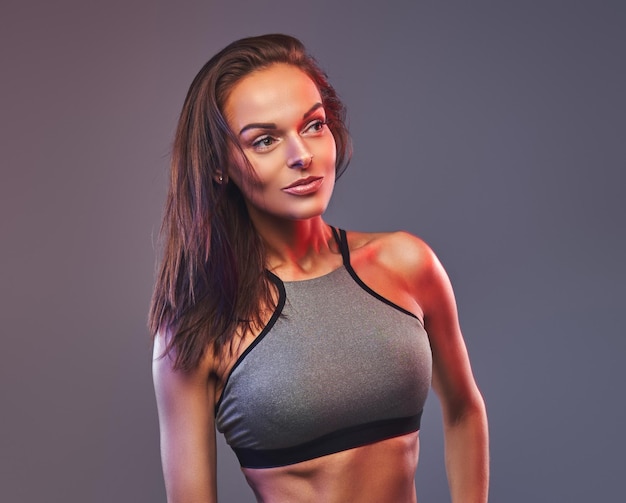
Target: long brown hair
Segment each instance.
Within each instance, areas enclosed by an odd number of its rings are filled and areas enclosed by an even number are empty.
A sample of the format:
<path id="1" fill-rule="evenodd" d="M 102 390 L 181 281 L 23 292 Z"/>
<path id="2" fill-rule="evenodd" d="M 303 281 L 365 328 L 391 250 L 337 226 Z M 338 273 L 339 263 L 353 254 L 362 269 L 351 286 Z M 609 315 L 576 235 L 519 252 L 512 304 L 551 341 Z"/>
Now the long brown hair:
<path id="1" fill-rule="evenodd" d="M 233 149 L 238 149 L 245 159 L 236 137 L 228 126 L 223 113 L 225 103 L 234 85 L 248 74 L 276 63 L 290 64 L 304 71 L 318 87 L 326 113 L 328 126 L 335 140 L 337 153 L 336 169 L 338 177 L 348 164 L 351 156 L 351 142 L 345 123 L 345 108 L 315 60 L 308 54 L 300 41 L 288 35 L 272 34 L 238 40 L 229 45 L 208 61 L 192 82 L 183 106 L 173 144 L 169 186 L 161 232 L 164 245 L 149 314 L 149 327 L 153 336 L 162 331 L 169 331 L 167 352 L 173 352 L 175 369 L 187 370 L 195 368 L 209 346 L 217 353 L 227 344 L 232 342 L 237 329 L 250 330 L 262 326 L 262 307 L 276 308 L 265 270 L 265 254 L 263 244 L 248 215 L 243 196 L 233 183 L 228 183 L 229 170 L 233 162 Z"/>

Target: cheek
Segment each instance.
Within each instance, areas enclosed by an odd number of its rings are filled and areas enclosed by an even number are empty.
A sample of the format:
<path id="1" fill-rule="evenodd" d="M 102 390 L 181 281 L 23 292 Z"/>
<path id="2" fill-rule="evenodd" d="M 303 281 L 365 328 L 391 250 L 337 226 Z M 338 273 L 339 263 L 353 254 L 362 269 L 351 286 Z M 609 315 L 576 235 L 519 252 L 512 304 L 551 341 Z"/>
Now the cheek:
<path id="1" fill-rule="evenodd" d="M 335 167 L 337 154 L 336 149 L 336 144 L 333 136 L 329 133 L 328 139 L 322 151 L 323 158 L 328 162 L 332 163 L 333 167 Z"/>
<path id="2" fill-rule="evenodd" d="M 228 171 L 228 175 L 231 180 L 238 186 L 240 186 L 241 182 L 245 177 L 245 175 L 248 171 L 244 154 L 234 147 L 231 147 L 230 152 L 229 164 Z"/>
<path id="3" fill-rule="evenodd" d="M 259 171 L 255 166 L 255 160 L 246 158 L 246 156 L 238 150 L 231 153 L 231 166 L 229 170 L 229 176 L 238 188 L 244 192 L 253 190 L 261 185 L 258 175 Z"/>
<path id="4" fill-rule="evenodd" d="M 273 183 L 278 183 L 278 179 L 276 167 L 276 161 L 272 161 L 271 156 L 266 155 L 259 159 L 254 157 L 248 158 L 248 162 L 240 157 L 239 162 L 231 168 L 232 180 L 242 193 L 247 200 L 257 200 L 264 195 L 265 191 L 273 187 Z"/>

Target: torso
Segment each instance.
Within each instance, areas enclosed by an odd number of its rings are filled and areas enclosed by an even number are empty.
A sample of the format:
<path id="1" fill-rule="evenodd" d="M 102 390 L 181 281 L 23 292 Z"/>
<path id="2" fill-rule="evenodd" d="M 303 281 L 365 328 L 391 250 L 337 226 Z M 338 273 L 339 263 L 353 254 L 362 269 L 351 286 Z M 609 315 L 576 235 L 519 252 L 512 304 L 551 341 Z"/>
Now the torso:
<path id="1" fill-rule="evenodd" d="M 265 469 L 241 469 L 260 503 L 415 503 L 416 495 L 414 476 L 418 461 L 419 445 L 418 431 L 409 434 L 288 466 Z"/>
<path id="2" fill-rule="evenodd" d="M 415 501 L 414 474 L 418 458 L 418 431 L 412 431 L 372 443 L 281 466 L 266 468 L 243 468 L 243 472 L 260 502 L 346 502 L 386 502 L 409 503 Z M 370 288 L 419 320 L 424 319 L 418 300 L 407 284 L 406 274 L 397 269 L 396 257 L 388 252 L 389 243 L 395 239 L 389 235 L 350 233 L 348 237 L 351 265 L 362 281 Z M 232 367 L 241 355 L 255 340 L 257 333 L 245 337 L 229 357 L 222 360 L 217 373 L 218 380 L 216 397 L 220 397 Z M 334 256 L 329 257 L 324 270 L 320 270 L 311 277 L 324 276 L 342 267 L 342 259 L 338 250 Z M 310 279 L 298 276 L 297 280 Z M 293 279 L 282 277 L 286 282 Z"/>

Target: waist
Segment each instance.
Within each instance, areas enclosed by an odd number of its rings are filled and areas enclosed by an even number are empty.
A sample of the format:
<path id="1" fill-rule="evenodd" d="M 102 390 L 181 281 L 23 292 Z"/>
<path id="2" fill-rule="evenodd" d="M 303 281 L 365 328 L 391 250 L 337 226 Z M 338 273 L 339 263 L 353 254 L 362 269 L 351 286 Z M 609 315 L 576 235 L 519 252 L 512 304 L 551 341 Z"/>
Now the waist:
<path id="1" fill-rule="evenodd" d="M 310 503 L 322 501 L 326 503 L 364 503 L 379 502 L 412 503 L 416 502 L 414 480 L 419 451 L 419 432 L 416 431 L 399 436 L 286 466 L 259 469 L 243 468 L 243 472 L 260 502 L 269 503 L 292 502 Z"/>

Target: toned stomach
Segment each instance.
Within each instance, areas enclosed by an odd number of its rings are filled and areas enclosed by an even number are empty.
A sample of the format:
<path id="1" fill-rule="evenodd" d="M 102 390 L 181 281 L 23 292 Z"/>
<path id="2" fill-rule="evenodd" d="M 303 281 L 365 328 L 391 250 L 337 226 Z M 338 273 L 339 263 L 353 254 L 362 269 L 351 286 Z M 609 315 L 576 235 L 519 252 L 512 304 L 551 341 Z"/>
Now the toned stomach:
<path id="1" fill-rule="evenodd" d="M 259 503 L 416 503 L 414 476 L 417 465 L 419 450 L 419 431 L 408 434 L 291 465 L 281 467 L 260 469 L 242 468 L 243 472 Z"/>

